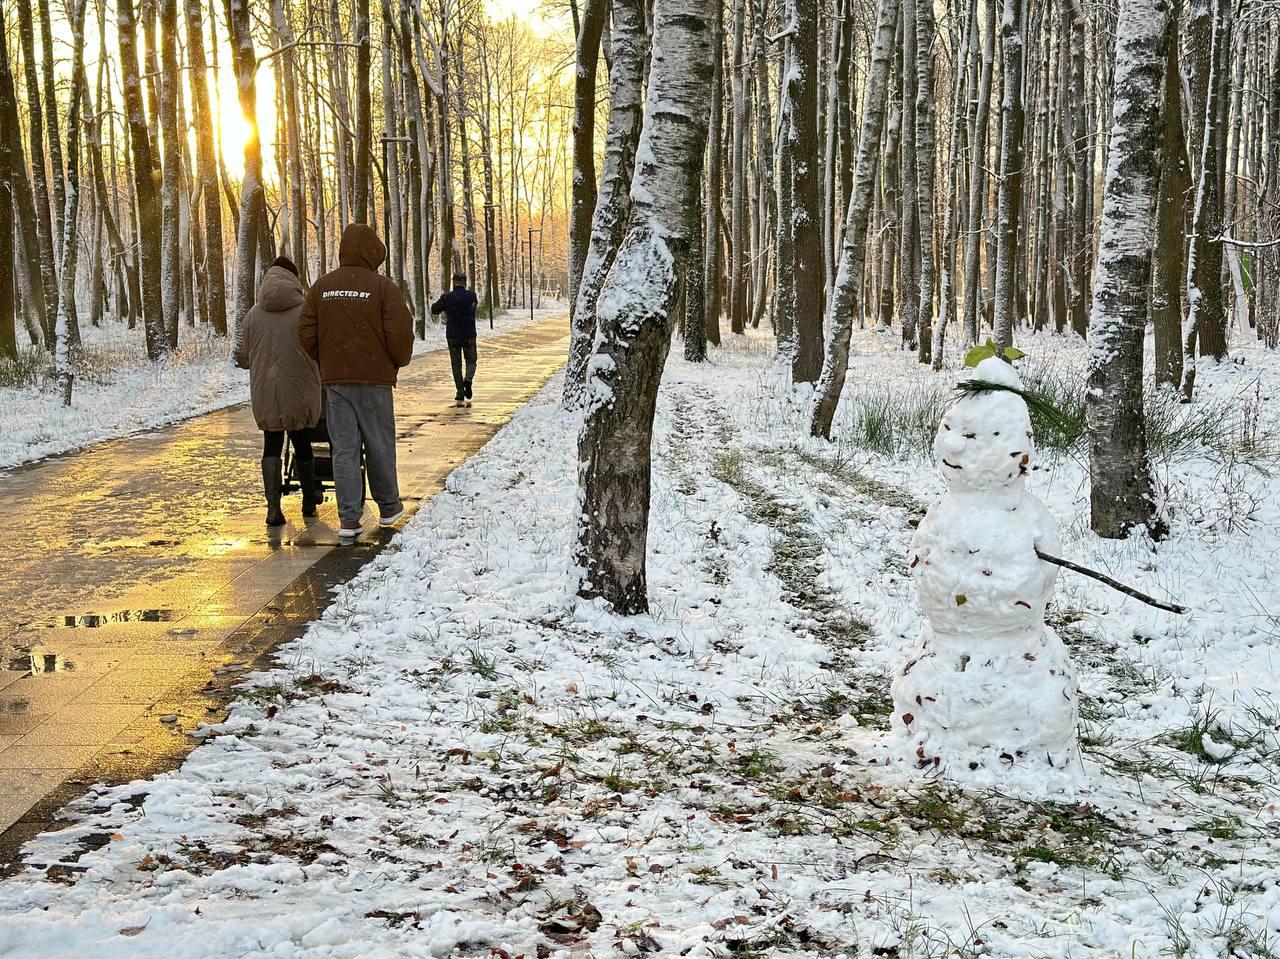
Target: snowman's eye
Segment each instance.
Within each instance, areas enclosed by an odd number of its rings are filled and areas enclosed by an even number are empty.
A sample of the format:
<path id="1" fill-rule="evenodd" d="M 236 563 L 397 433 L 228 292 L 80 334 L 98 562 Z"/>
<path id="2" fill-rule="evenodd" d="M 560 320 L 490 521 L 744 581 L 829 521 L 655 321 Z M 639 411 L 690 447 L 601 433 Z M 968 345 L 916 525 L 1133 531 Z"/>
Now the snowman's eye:
<path id="1" fill-rule="evenodd" d="M 1001 434 L 1000 433 L 999 431 L 994 431 L 993 436 L 997 437 Z"/>
<path id="2" fill-rule="evenodd" d="M 965 433 L 963 438 L 970 439 L 976 439 L 976 433 Z"/>
<path id="3" fill-rule="evenodd" d="M 951 426 L 945 422 L 944 421 L 943 426 L 946 431 L 951 431 Z"/>

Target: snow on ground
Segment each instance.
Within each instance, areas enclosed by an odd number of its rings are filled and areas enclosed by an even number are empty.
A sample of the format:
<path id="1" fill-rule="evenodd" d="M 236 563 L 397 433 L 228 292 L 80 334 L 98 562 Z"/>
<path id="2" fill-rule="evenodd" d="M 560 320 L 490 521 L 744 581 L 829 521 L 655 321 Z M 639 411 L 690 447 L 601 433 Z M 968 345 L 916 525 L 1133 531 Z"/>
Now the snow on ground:
<path id="1" fill-rule="evenodd" d="M 128 330 L 123 324 L 111 323 L 97 329 L 86 322 L 82 326 L 86 356 L 74 385 L 72 407 L 64 408 L 51 378 L 39 386 L 18 388 L 0 386 L 0 470 L 41 458 L 143 430 L 160 427 L 248 400 L 248 375 L 227 361 L 228 341 L 184 327 L 181 349 L 159 367 L 146 361 L 143 329 Z M 485 316 L 477 320 L 478 337 L 483 340 L 524 326 L 532 322 L 527 311 L 501 311 L 492 331 Z M 443 325 L 429 324 L 426 339 L 415 342 L 415 355 L 445 347 Z M 564 313 L 563 305 L 533 311 L 535 321 Z"/>
<path id="2" fill-rule="evenodd" d="M 1159 463 L 1174 531 L 1165 544 L 1103 543 L 1088 534 L 1083 466 L 1068 455 L 1035 472 L 1031 486 L 1061 520 L 1067 554 L 1195 609 L 1184 619 L 1157 612 L 1068 573 L 1050 613 L 1080 665 L 1087 787 L 1047 797 L 1029 774 L 992 791 L 933 782 L 891 760 L 888 678 L 923 626 L 904 560 L 913 525 L 941 485 L 923 453 L 878 457 L 849 441 L 861 397 L 924 395 L 934 376 L 894 349 L 894 334 L 861 334 L 835 445 L 805 439 L 803 399 L 780 385 L 764 338 L 734 341 L 701 368 L 672 357 L 658 409 L 650 564 L 651 615 L 624 620 L 572 596 L 568 570 L 575 501 L 575 419 L 558 411 L 556 381 L 463 468 L 270 671 L 252 677 L 228 721 L 173 774 L 92 793 L 73 808 L 77 823 L 27 846 L 28 870 L 0 886 L 0 955 L 82 958 L 533 956 L 611 955 L 1266 957 L 1280 952 L 1279 673 L 1276 660 L 1280 505 L 1271 477 L 1241 456 L 1233 466 L 1196 454 Z M 1248 348 L 1240 365 L 1200 373 L 1205 397 L 1255 391 L 1259 435 L 1277 433 L 1280 362 Z M 1084 349 L 1043 340 L 1029 349 L 1078 374 Z"/>

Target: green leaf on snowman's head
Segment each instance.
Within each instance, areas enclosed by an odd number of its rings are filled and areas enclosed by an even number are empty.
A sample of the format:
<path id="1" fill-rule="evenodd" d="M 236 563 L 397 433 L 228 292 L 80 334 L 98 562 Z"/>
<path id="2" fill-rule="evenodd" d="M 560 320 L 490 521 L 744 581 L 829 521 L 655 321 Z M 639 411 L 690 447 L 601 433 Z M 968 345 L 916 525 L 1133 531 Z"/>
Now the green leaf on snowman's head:
<path id="1" fill-rule="evenodd" d="M 973 368 L 986 359 L 997 356 L 1001 356 L 1006 360 L 1011 363 L 1027 356 L 1024 352 L 1012 346 L 1002 349 L 989 337 L 986 342 L 969 350 L 964 357 L 964 366 Z"/>
<path id="2" fill-rule="evenodd" d="M 989 338 L 986 343 L 974 347 L 969 350 L 964 357 L 964 365 L 972 369 L 984 360 L 997 355 L 997 349 L 993 341 Z"/>

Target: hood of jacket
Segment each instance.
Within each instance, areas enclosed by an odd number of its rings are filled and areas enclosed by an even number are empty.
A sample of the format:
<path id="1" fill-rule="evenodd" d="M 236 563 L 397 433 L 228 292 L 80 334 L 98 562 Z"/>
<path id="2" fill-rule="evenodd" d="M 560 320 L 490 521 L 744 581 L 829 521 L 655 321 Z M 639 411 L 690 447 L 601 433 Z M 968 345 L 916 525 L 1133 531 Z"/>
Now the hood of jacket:
<path id="1" fill-rule="evenodd" d="M 287 269 L 278 266 L 269 268 L 263 276 L 259 284 L 257 303 L 263 310 L 274 313 L 283 313 L 300 306 L 305 298 L 305 292 L 299 278 Z"/>
<path id="2" fill-rule="evenodd" d="M 341 238 L 339 252 L 339 261 L 342 266 L 362 267 L 376 272 L 385 259 L 387 254 L 386 247 L 369 225 L 354 223 L 345 228 Z"/>

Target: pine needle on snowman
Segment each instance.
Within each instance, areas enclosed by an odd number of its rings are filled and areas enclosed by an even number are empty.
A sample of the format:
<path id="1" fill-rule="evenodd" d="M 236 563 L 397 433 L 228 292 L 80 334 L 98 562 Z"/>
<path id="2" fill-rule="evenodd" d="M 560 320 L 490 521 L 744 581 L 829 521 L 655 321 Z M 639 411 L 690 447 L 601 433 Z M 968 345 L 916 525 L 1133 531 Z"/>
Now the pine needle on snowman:
<path id="1" fill-rule="evenodd" d="M 1013 367 L 994 355 L 978 363 L 960 397 L 942 419 L 933 450 L 948 491 L 929 509 L 912 540 L 910 564 L 927 624 L 917 646 L 893 679 L 894 725 L 903 738 L 904 758 L 922 769 L 956 779 L 996 780 L 1016 770 L 1019 776 L 1035 771 L 1076 773 L 1082 767 L 1077 742 L 1078 693 L 1075 667 L 1059 635 L 1045 624 L 1045 611 L 1054 591 L 1058 569 L 1037 555 L 1060 553 L 1056 521 L 1040 500 L 1026 490 L 1025 479 L 1036 451 L 1030 416 L 1021 381 Z"/>

